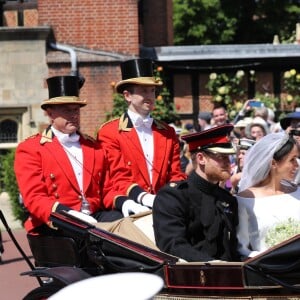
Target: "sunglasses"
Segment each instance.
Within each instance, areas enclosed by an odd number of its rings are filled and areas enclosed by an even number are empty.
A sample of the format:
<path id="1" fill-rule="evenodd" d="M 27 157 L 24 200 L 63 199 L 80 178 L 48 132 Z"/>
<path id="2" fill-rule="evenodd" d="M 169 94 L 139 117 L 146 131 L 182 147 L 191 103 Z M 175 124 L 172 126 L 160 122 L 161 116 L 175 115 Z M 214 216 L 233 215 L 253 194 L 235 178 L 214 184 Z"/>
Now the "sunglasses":
<path id="1" fill-rule="evenodd" d="M 290 135 L 299 136 L 300 136 L 300 130 L 292 129 L 294 130 L 290 130 Z"/>

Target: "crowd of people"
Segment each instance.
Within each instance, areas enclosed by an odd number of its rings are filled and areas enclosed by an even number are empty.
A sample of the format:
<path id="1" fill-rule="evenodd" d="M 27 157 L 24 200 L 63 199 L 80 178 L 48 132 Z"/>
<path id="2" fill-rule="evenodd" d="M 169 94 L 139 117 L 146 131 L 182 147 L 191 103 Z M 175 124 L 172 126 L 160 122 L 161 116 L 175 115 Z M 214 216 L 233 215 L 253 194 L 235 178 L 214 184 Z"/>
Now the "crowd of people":
<path id="1" fill-rule="evenodd" d="M 113 221 L 138 213 L 152 210 L 155 241 L 159 249 L 188 261 L 208 261 L 212 260 L 239 261 L 265 250 L 267 246 L 264 241 L 267 229 L 275 226 L 278 222 L 294 216 L 297 222 L 300 218 L 300 194 L 297 186 L 299 179 L 298 168 L 300 125 L 300 112 L 294 112 L 281 119 L 279 124 L 275 123 L 273 114 L 264 106 L 253 108 L 249 99 L 233 122 L 229 121 L 225 107 L 214 107 L 212 112 L 199 112 L 199 130 L 177 131 L 170 125 L 150 117 L 155 105 L 155 94 L 163 83 L 153 75 L 152 61 L 145 59 L 132 59 L 121 64 L 122 79 L 116 85 L 116 91 L 122 95 L 128 106 L 120 118 L 103 123 L 94 138 L 82 133 L 80 126 L 80 109 L 88 103 L 80 98 L 80 90 L 84 83 L 83 78 L 76 76 L 56 76 L 47 79 L 49 98 L 40 104 L 49 119 L 49 127 L 43 132 L 30 137 L 19 144 L 16 151 L 14 167 L 19 190 L 29 215 L 25 227 L 29 235 L 58 235 L 63 234 L 52 225 L 49 218 L 51 213 L 63 210 L 89 223 Z"/>

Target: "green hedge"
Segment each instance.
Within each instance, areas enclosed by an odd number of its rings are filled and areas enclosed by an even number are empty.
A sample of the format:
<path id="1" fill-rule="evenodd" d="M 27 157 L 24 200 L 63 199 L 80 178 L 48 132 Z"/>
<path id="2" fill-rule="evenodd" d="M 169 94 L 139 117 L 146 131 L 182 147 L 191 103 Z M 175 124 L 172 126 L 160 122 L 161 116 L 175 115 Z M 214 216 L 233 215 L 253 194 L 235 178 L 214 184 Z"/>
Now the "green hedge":
<path id="1" fill-rule="evenodd" d="M 23 225 L 26 219 L 27 215 L 25 210 L 20 200 L 20 196 L 16 179 L 14 171 L 14 164 L 15 150 L 9 150 L 7 154 L 0 156 L 1 164 L 1 173 L 2 181 L 4 186 L 4 190 L 8 193 L 11 204 L 12 212 L 16 220 L 20 220 Z"/>

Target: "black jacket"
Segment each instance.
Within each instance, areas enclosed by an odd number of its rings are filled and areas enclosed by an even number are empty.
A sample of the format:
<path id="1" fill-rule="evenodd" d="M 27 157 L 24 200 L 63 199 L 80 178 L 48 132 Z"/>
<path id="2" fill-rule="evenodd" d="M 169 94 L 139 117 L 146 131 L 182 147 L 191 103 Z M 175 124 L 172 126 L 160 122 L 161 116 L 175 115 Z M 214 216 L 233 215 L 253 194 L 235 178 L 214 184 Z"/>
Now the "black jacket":
<path id="1" fill-rule="evenodd" d="M 161 250 L 189 261 L 204 261 L 215 260 L 236 261 L 240 260 L 237 249 L 236 227 L 238 223 L 237 199 L 228 192 L 217 185 L 212 184 L 193 172 L 186 181 L 174 182 L 170 183 L 162 188 L 158 193 L 154 202 L 153 211 L 153 222 L 155 237 L 157 245 Z"/>

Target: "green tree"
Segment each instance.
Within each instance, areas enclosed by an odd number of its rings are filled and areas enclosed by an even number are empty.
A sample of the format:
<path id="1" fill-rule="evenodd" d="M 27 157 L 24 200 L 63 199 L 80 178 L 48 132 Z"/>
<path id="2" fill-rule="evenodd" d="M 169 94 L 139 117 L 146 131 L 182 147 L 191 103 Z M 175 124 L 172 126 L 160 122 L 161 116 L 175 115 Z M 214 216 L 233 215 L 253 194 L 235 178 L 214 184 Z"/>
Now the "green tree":
<path id="1" fill-rule="evenodd" d="M 240 0 L 240 6 L 233 6 L 233 9 L 230 15 L 238 15 L 238 8 L 240 8 L 242 12 L 238 18 L 236 35 L 233 42 L 238 43 L 268 43 L 273 41 L 274 35 L 278 35 L 281 41 L 290 39 L 293 34 L 294 37 L 296 23 L 299 22 L 300 8 L 300 0 L 266 0 L 262 1 L 248 0 L 246 1 Z M 228 0 L 224 1 L 232 4 L 232 0 Z"/>
<path id="2" fill-rule="evenodd" d="M 178 45 L 223 44 L 269 43 L 272 42 L 274 35 L 278 34 L 281 41 L 293 41 L 290 36 L 294 36 L 296 23 L 299 22 L 300 8 L 300 0 L 196 0 L 173 0 L 174 43 Z"/>
<path id="3" fill-rule="evenodd" d="M 106 115 L 106 121 L 107 121 L 111 119 L 120 117 L 126 110 L 127 108 L 127 104 L 123 96 L 124 95 L 122 95 L 118 93 L 114 93 L 113 96 L 113 107 L 111 112 L 107 112 Z"/>
<path id="4" fill-rule="evenodd" d="M 173 0 L 173 13 L 174 35 L 174 43 L 178 45 L 188 45 L 211 44 L 222 44 L 227 43 L 233 39 L 235 33 L 236 19 L 226 16 L 221 6 L 221 2 L 218 0 Z"/>

